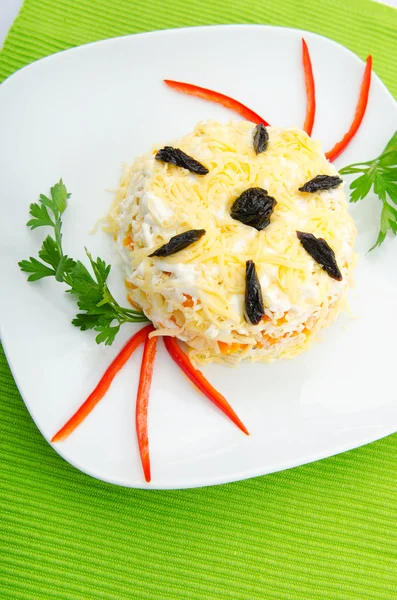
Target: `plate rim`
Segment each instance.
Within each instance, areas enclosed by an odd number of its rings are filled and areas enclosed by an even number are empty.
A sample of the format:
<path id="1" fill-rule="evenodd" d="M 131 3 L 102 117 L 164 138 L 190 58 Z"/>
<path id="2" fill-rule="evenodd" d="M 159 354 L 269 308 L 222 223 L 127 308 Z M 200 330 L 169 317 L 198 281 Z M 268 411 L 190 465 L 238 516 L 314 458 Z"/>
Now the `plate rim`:
<path id="1" fill-rule="evenodd" d="M 51 444 L 34 418 L 29 405 L 20 391 L 19 377 L 9 356 L 8 343 L 2 333 L 2 317 L 0 323 L 0 335 L 5 356 L 19 393 L 30 416 L 43 437 L 49 445 L 61 458 L 86 475 L 109 484 L 134 489 L 152 489 L 163 490 L 192 489 L 236 482 L 277 472 L 305 465 L 323 459 L 332 457 L 344 452 L 361 447 L 384 438 L 396 432 L 396 427 L 383 427 L 382 434 L 371 437 L 370 441 L 360 443 L 348 442 L 339 444 L 332 454 L 325 451 L 312 453 L 306 459 L 289 460 L 278 463 L 277 468 L 269 467 L 264 470 L 260 468 L 246 469 L 234 474 L 232 480 L 228 474 L 208 477 L 206 481 L 202 483 L 184 485 L 147 483 L 142 478 L 142 482 L 132 484 L 104 478 L 88 469 L 75 460 L 65 456 L 61 446 Z M 353 51 L 331 38 L 311 31 L 292 27 L 276 26 L 257 23 L 259 24 L 219 24 L 163 29 L 130 34 L 102 39 L 52 53 L 20 68 L 5 79 L 0 86 L 0 101 L 1 99 L 1 90 L 9 87 L 17 79 L 24 76 L 26 71 L 33 71 L 41 66 L 41 63 L 56 60 L 65 53 L 71 53 L 84 52 L 86 47 L 119 43 L 131 38 L 144 37 L 151 37 L 156 38 L 172 34 L 185 34 L 191 30 L 238 29 L 251 29 L 288 31 L 322 39 L 344 49 L 357 61 L 364 65 L 364 61 Z M 389 97 L 395 102 L 394 97 L 374 70 L 373 74 Z M 397 113 L 397 103 L 395 107 Z"/>

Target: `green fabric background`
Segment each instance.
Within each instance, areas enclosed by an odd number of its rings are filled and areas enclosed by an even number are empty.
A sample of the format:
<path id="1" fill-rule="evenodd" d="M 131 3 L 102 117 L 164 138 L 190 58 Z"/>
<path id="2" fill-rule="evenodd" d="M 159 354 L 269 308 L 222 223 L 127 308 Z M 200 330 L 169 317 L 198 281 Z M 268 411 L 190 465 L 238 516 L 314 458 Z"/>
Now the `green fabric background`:
<path id="1" fill-rule="evenodd" d="M 65 463 L 46 443 L 31 420 L 15 386 L 4 356 L 0 356 L 0 599 L 146 599 L 336 600 L 397 599 L 397 435 L 336 457 L 277 474 L 208 489 L 167 492 L 121 489 L 89 478 Z M 161 28 L 216 23 L 266 23 L 304 28 L 332 37 L 364 58 L 370 52 L 374 55 L 374 68 L 392 92 L 397 95 L 397 10 L 365 0 L 244 0 L 213 2 L 209 0 L 135 0 L 26 0 L 0 55 L 0 81 L 25 64 L 51 53 L 97 39 Z"/>

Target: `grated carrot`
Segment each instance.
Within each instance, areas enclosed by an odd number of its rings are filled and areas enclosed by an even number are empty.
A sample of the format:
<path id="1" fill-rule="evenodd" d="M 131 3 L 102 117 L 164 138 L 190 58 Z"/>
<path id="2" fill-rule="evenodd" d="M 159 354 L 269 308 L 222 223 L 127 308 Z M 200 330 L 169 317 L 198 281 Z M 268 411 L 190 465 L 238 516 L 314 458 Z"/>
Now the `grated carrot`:
<path id="1" fill-rule="evenodd" d="M 188 294 L 183 294 L 186 299 L 183 303 L 182 305 L 187 308 L 191 308 L 194 306 L 194 302 L 192 296 Z"/>
<path id="2" fill-rule="evenodd" d="M 123 241 L 123 246 L 125 247 L 129 246 L 132 250 L 134 247 L 134 245 L 132 237 L 128 235 L 128 236 L 125 237 Z"/>
<path id="3" fill-rule="evenodd" d="M 225 355 L 229 355 L 238 352 L 239 350 L 243 350 L 247 348 L 249 346 L 246 344 L 233 343 L 229 344 L 219 341 L 218 344 L 221 353 Z"/>

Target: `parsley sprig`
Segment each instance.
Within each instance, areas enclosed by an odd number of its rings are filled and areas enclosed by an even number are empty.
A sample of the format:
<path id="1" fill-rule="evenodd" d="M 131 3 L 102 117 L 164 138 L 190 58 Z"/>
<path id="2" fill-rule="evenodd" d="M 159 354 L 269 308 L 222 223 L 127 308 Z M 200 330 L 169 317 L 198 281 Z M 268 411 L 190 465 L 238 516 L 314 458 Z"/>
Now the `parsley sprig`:
<path id="1" fill-rule="evenodd" d="M 54 236 L 48 235 L 44 240 L 38 254 L 39 259 L 31 257 L 18 263 L 22 271 L 29 273 L 28 281 L 32 282 L 48 277 L 54 277 L 59 282 L 65 283 L 68 287 L 67 292 L 75 296 L 80 311 L 71 322 L 83 331 L 91 329 L 97 332 L 96 340 L 98 344 L 104 342 L 106 346 L 112 344 L 122 324 L 128 322 L 136 323 L 148 320 L 142 312 L 121 307 L 113 297 L 108 287 L 107 282 L 111 267 L 100 258 L 94 259 L 86 248 L 85 250 L 92 269 L 93 276 L 81 261 L 77 261 L 64 254 L 62 243 L 62 215 L 65 211 L 70 194 L 61 180 L 51 188 L 51 197 L 40 195 L 40 202 L 31 204 L 30 209 L 31 218 L 27 224 L 32 230 L 41 227 L 49 227 L 53 229 Z"/>
<path id="2" fill-rule="evenodd" d="M 393 205 L 397 205 L 397 131 L 396 131 L 380 156 L 370 161 L 359 163 L 355 163 L 341 169 L 339 173 L 343 175 L 362 173 L 350 184 L 351 192 L 350 202 L 355 202 L 359 201 L 366 197 L 370 192 L 372 188 L 383 204 L 380 220 L 380 229 L 378 237 L 375 243 L 370 250 L 374 249 L 383 243 L 389 230 L 397 236 L 397 209 Z"/>

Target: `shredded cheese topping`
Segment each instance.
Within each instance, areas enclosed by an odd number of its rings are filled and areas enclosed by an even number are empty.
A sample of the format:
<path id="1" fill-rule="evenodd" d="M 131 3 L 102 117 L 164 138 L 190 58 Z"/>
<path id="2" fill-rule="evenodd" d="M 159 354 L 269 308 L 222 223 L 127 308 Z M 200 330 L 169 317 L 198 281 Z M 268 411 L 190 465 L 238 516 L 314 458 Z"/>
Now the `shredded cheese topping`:
<path id="1" fill-rule="evenodd" d="M 309 344 L 315 332 L 336 316 L 341 309 L 355 260 L 353 248 L 356 231 L 348 210 L 342 185 L 335 189 L 312 194 L 299 192 L 298 188 L 318 174 L 336 175 L 337 171 L 326 159 L 319 144 L 299 129 L 269 128 L 268 150 L 256 156 L 253 147 L 253 123 L 242 121 L 225 124 L 210 121 L 196 125 L 195 131 L 171 143 L 209 168 L 208 175 L 196 175 L 182 168 L 155 160 L 154 155 L 163 146 L 158 146 L 126 168 L 109 217 L 110 226 L 125 267 L 126 283 L 131 303 L 141 307 L 157 328 L 156 335 L 173 335 L 189 343 L 191 356 L 197 363 L 216 360 L 236 363 L 247 357 L 253 360 L 271 360 L 295 355 Z M 277 202 L 269 227 L 260 232 L 231 218 L 230 209 L 237 197 L 249 187 L 263 187 Z M 311 233 L 326 240 L 334 251 L 343 277 L 343 282 L 335 281 L 308 255 L 297 238 L 296 230 Z M 264 318 L 256 327 L 244 320 L 245 262 L 250 259 L 254 261 L 261 284 L 266 313 Z M 191 229 L 205 229 L 206 233 L 198 242 L 168 258 L 149 258 L 148 255 L 175 235 Z"/>

